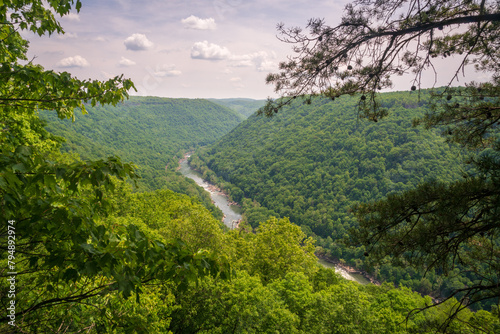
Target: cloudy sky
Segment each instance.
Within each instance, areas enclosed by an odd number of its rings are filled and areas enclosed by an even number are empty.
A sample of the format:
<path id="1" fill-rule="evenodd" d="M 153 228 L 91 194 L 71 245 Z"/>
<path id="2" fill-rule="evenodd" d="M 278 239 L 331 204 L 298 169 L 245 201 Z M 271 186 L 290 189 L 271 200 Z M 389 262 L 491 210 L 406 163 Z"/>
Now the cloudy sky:
<path id="1" fill-rule="evenodd" d="M 58 71 L 68 71 L 82 79 L 105 79 L 121 74 L 133 80 L 138 90 L 137 95 L 149 95 L 166 97 L 207 98 L 241 97 L 263 99 L 274 94 L 271 86 L 265 84 L 265 78 L 268 72 L 276 72 L 278 63 L 292 53 L 291 46 L 279 41 L 276 36 L 276 25 L 281 22 L 289 26 L 305 26 L 310 18 L 323 18 L 332 25 L 337 24 L 347 0 L 292 0 L 114 0 L 82 0 L 83 4 L 80 13 L 73 13 L 60 19 L 66 34 L 40 37 L 33 35 L 27 36 L 30 41 L 29 55 L 46 68 Z"/>

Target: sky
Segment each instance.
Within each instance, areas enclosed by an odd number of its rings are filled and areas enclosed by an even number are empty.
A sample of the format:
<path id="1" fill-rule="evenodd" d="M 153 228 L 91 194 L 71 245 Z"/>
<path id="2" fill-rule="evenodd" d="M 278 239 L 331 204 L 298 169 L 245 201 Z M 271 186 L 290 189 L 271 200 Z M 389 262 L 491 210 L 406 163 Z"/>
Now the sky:
<path id="1" fill-rule="evenodd" d="M 138 92 L 130 92 L 134 95 L 180 98 L 245 98 L 262 99 L 275 96 L 272 85 L 265 85 L 265 78 L 268 73 L 278 71 L 277 64 L 293 54 L 292 46 L 277 39 L 276 25 L 282 21 L 288 27 L 298 26 L 305 27 L 310 18 L 321 18 L 331 25 L 338 24 L 347 0 L 324 1 L 320 0 L 150 0 L 82 0 L 82 9 L 59 19 L 66 34 L 48 36 L 26 35 L 30 42 L 29 57 L 46 68 L 60 72 L 67 71 L 79 78 L 104 80 L 121 74 L 133 80 Z M 410 89 L 410 81 L 406 82 L 398 81 L 404 86 L 398 90 Z"/>

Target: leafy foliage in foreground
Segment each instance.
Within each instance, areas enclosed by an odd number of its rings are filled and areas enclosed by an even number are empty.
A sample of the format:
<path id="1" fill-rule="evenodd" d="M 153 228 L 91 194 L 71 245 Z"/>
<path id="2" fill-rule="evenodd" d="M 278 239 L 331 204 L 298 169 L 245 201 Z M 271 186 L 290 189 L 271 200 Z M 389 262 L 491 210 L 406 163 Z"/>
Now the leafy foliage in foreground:
<path id="1" fill-rule="evenodd" d="M 94 312 L 93 302 L 100 304 L 108 299 L 126 300 L 133 295 L 138 303 L 144 284 L 153 280 L 163 280 L 182 287 L 204 275 L 217 275 L 224 272 L 217 257 L 205 250 L 190 250 L 184 243 L 172 240 L 150 238 L 133 224 L 104 224 L 112 209 L 110 197 L 117 185 L 128 179 L 137 180 L 136 168 L 114 156 L 91 161 L 80 161 L 78 157 L 61 154 L 59 150 L 61 139 L 46 131 L 38 113 L 40 109 L 54 110 L 59 118 L 73 118 L 75 109 L 85 110 L 88 105 L 107 104 L 114 105 L 128 97 L 128 91 L 134 87 L 130 80 L 116 77 L 105 82 L 77 79 L 66 73 L 47 72 L 40 66 L 27 62 L 27 42 L 21 35 L 21 30 L 30 30 L 41 35 L 45 33 L 64 32 L 53 15 L 67 15 L 73 6 L 78 10 L 81 6 L 81 1 L 4 1 L 0 3 L 0 127 L 0 265 L 0 292 L 2 309 L 7 311 L 0 315 L 1 332 L 74 332 L 92 329 L 99 326 L 92 315 L 80 311 L 91 308 Z M 101 313 L 99 323 L 110 320 Z"/>
<path id="2" fill-rule="evenodd" d="M 200 283 L 177 297 L 174 310 L 171 314 L 170 330 L 175 333 L 435 333 L 439 326 L 458 305 L 454 299 L 442 305 L 414 314 L 407 318 L 409 312 L 432 304 L 430 297 L 423 297 L 407 288 L 396 289 L 387 283 L 381 286 L 369 285 L 364 286 L 341 278 L 332 270 L 318 266 L 312 251 L 310 241 L 301 230 L 287 219 L 272 218 L 262 223 L 255 233 L 251 233 L 248 226 L 227 232 L 224 244 L 236 273 L 230 281 L 223 281 L 206 277 Z M 500 326 L 497 315 L 484 311 L 473 313 L 466 309 L 448 328 L 448 333 L 494 333 Z"/>
<path id="3" fill-rule="evenodd" d="M 83 329 L 94 329 L 98 332 L 107 332 L 117 326 L 123 327 L 125 334 L 130 330 L 146 333 L 157 328 L 168 329 L 168 319 L 163 312 L 167 312 L 168 304 L 161 306 L 166 301 L 173 300 L 174 292 L 188 289 L 191 281 L 196 281 L 205 275 L 224 276 L 229 274 L 228 261 L 214 253 L 220 253 L 222 234 L 220 223 L 202 206 L 191 198 L 165 190 L 149 193 L 132 193 L 128 184 L 111 179 L 115 191 L 103 191 L 103 201 L 107 210 L 90 213 L 80 211 L 86 208 L 97 208 L 95 203 L 85 203 L 93 198 L 92 193 L 79 193 L 80 202 L 60 203 L 43 217 L 35 216 L 25 219 L 18 215 L 16 221 L 16 286 L 20 288 L 16 292 L 17 313 L 15 322 L 20 330 L 27 332 L 48 332 L 63 328 L 65 332 L 74 332 Z M 0 284 L 2 295 L 6 296 L 11 284 L 4 278 Z M 0 320 L 7 329 L 9 319 L 3 315 Z M 8 299 L 2 297 L 2 305 L 7 308 Z M 2 257 L 1 265 L 7 267 L 6 257 Z M 90 218 L 83 219 L 78 214 L 85 214 Z M 71 220 L 69 214 L 72 210 L 75 217 Z"/>

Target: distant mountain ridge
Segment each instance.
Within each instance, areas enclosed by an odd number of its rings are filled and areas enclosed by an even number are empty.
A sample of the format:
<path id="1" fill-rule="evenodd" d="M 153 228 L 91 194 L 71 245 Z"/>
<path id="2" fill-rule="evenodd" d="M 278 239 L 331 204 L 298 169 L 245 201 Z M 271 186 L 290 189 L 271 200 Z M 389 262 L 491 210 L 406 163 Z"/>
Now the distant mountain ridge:
<path id="1" fill-rule="evenodd" d="M 266 100 L 257 100 L 245 98 L 227 98 L 225 99 L 208 99 L 208 100 L 218 104 L 229 108 L 237 112 L 247 118 L 253 114 L 261 107 L 265 105 Z"/>

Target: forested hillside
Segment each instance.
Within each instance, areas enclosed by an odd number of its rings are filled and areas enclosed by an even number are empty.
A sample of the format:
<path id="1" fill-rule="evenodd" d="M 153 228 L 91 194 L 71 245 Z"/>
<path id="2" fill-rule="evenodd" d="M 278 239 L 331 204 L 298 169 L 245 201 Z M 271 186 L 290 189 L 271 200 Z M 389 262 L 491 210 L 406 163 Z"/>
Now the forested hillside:
<path id="1" fill-rule="evenodd" d="M 41 112 L 41 116 L 48 122 L 47 129 L 54 134 L 64 137 L 63 151 L 77 153 L 84 159 L 94 159 L 103 158 L 113 155 L 118 156 L 125 161 L 130 161 L 138 166 L 138 174 L 142 177 L 138 182 L 140 190 L 150 190 L 166 188 L 182 193 L 199 197 L 217 216 L 221 216 L 220 211 L 211 205 L 210 197 L 191 181 L 175 173 L 177 162 L 184 152 L 213 142 L 232 129 L 244 118 L 230 109 L 202 99 L 174 99 L 154 97 L 131 97 L 130 99 L 119 104 L 115 107 L 107 105 L 93 107 L 87 106 L 87 115 L 75 114 L 76 121 L 59 119 L 54 112 L 47 111 Z"/>
<path id="2" fill-rule="evenodd" d="M 277 38 L 292 49 L 275 72 L 267 75 L 265 82 L 272 85 L 277 96 L 262 108 L 261 113 L 272 116 L 297 98 L 318 96 L 334 99 L 348 95 L 356 98 L 358 112 L 362 117 L 377 122 L 391 113 L 379 98 L 381 91 L 395 88 L 420 93 L 423 87 L 445 86 L 432 92 L 432 101 L 427 114 L 416 122 L 430 129 L 444 129 L 443 137 L 467 151 L 467 171 L 451 183 L 443 178 L 423 182 L 413 189 L 390 195 L 378 201 L 356 205 L 353 210 L 359 225 L 349 233 L 353 246 L 363 244 L 366 248 L 365 262 L 381 268 L 388 260 L 430 273 L 463 274 L 454 281 L 443 283 L 452 295 L 459 295 L 463 307 L 475 307 L 488 301 L 497 308 L 500 303 L 500 197 L 500 2 L 496 0 L 404 0 L 400 1 L 378 0 L 348 1 L 340 18 L 330 19 L 314 14 L 305 26 L 291 26 L 285 22 L 277 25 Z M 391 276 L 400 276 L 382 269 Z"/>
<path id="3" fill-rule="evenodd" d="M 202 99 L 173 99 L 154 97 L 130 97 L 130 99 L 119 104 L 115 107 L 106 105 L 87 108 L 88 115 L 76 114 L 76 122 L 58 119 L 53 112 L 43 112 L 42 117 L 48 120 L 47 129 L 55 134 L 66 137 L 66 142 L 63 146 L 63 150 L 79 153 L 81 157 L 90 159 L 99 158 L 113 154 L 119 155 L 124 161 L 134 161 L 139 167 L 140 173 L 151 188 L 159 188 L 157 171 L 164 170 L 167 165 L 173 163 L 180 151 L 191 149 L 211 143 L 235 127 L 244 118 L 229 109 Z"/>
<path id="4" fill-rule="evenodd" d="M 343 97 L 334 101 L 327 99 L 313 99 L 312 104 L 294 103 L 272 118 L 252 116 L 215 144 L 199 151 L 191 160 L 191 164 L 204 172 L 207 177 L 220 184 L 230 193 L 233 199 L 243 204 L 245 215 L 251 225 L 256 227 L 270 215 L 288 217 L 308 234 L 316 236 L 322 248 L 319 252 L 349 265 L 364 269 L 364 247 L 354 248 L 345 246 L 340 240 L 349 237 L 349 230 L 358 226 L 350 210 L 355 204 L 380 199 L 389 194 L 411 189 L 422 182 L 431 180 L 452 181 L 462 176 L 461 151 L 446 143 L 437 130 L 427 130 L 421 127 L 412 127 L 412 119 L 423 115 L 427 107 L 427 92 L 420 95 L 404 92 L 382 94 L 382 105 L 389 109 L 389 116 L 375 123 L 360 119 L 357 114 L 357 98 Z M 447 291 L 454 285 L 459 286 L 467 281 L 461 278 L 443 282 L 436 279 L 434 273 L 428 273 L 426 279 L 412 270 L 394 267 L 382 263 L 378 268 L 370 268 L 374 276 L 404 284 L 424 293 Z"/>
<path id="5" fill-rule="evenodd" d="M 180 176 L 172 171 L 164 177 L 159 172 L 174 168 L 175 153 L 212 142 L 230 129 L 228 118 L 237 122 L 241 119 L 231 112 L 207 101 L 175 100 L 151 98 L 126 100 L 135 87 L 132 80 L 119 76 L 105 80 L 81 80 L 69 73 L 46 70 L 29 57 L 27 36 L 65 33 L 57 18 L 80 12 L 82 1 L 31 1 L 0 1 L 0 67 L 0 269 L 0 333 L 103 333 L 116 334 L 183 333 L 437 333 L 499 333 L 498 304 L 490 312 L 483 310 L 473 312 L 454 298 L 433 305 L 433 300 L 405 287 L 361 285 L 343 279 L 332 270 L 318 266 L 313 238 L 306 234 L 332 234 L 321 242 L 334 244 L 335 229 L 310 222 L 302 228 L 285 218 L 267 218 L 268 211 L 256 201 L 243 198 L 247 212 L 258 225 L 255 229 L 245 222 L 230 232 L 194 197 L 176 193 L 164 187 L 183 187 Z M 344 199 L 335 195 L 340 189 L 331 189 L 322 200 L 326 206 L 340 200 L 347 205 L 383 192 L 404 189 L 411 180 L 408 169 L 422 179 L 432 177 L 419 160 L 407 167 L 404 157 L 409 154 L 433 162 L 431 153 L 437 144 L 444 149 L 435 154 L 448 154 L 449 148 L 434 137 L 410 131 L 406 137 L 393 129 L 406 122 L 402 114 L 386 125 L 384 135 L 380 138 L 354 117 L 349 100 L 339 113 L 327 100 L 319 100 L 312 110 L 297 104 L 289 111 L 295 124 L 281 116 L 271 120 L 253 117 L 241 130 L 256 122 L 266 131 L 246 137 L 248 142 L 233 143 L 248 156 L 244 162 L 252 170 L 245 179 L 258 185 L 247 188 L 228 185 L 235 197 L 258 196 L 259 190 L 271 185 L 267 178 L 277 176 L 275 188 L 286 192 L 287 198 L 301 192 L 284 182 L 288 179 L 306 188 L 305 196 L 326 184 L 306 177 L 315 173 L 311 163 L 321 171 L 321 181 L 335 182 L 327 176 L 345 165 L 348 170 L 336 185 L 345 187 Z M 340 138 L 326 154 L 306 154 L 299 151 L 309 139 L 307 133 L 314 133 L 312 139 Z M 277 147 L 271 155 L 301 162 L 294 175 L 286 173 L 296 165 L 285 163 L 265 174 L 264 167 L 276 164 L 263 156 L 262 150 L 274 143 Z M 392 111 L 405 113 L 425 106 L 406 97 Z M 293 219 L 310 219 L 310 213 L 293 198 L 288 211 L 298 210 Z M 349 186 L 357 175 L 366 176 L 372 187 L 356 192 L 356 186 Z M 365 155 L 342 155 L 368 145 L 370 136 L 378 145 L 376 150 L 360 150 Z M 416 139 L 414 144 L 384 160 L 378 155 L 407 144 Z M 282 122 L 278 131 L 266 128 L 266 123 Z M 262 136 L 259 147 L 253 146 L 253 153 L 244 150 Z M 389 183 L 375 191 L 373 184 L 385 179 Z M 266 192 L 261 201 L 270 206 L 274 202 Z M 308 198 L 303 198 L 315 209 L 324 210 Z M 322 133 L 315 120 L 329 126 Z M 349 213 L 339 218 L 347 228 Z M 312 144 L 306 147 L 320 151 L 324 147 Z M 123 162 L 115 153 L 138 164 Z M 138 172 L 144 177 L 137 190 Z M 362 134 L 349 142 L 348 134 Z M 282 132 L 292 139 L 288 144 L 282 137 Z M 450 180 L 458 172 L 450 168 Z M 76 123 L 57 120 L 76 118 Z M 444 179 L 443 173 L 436 172 L 434 177 Z M 321 118 L 332 111 L 336 117 Z M 338 134 L 332 124 L 343 129 Z M 46 130 L 47 119 L 52 133 Z M 378 158 L 377 163 L 363 165 Z"/>

